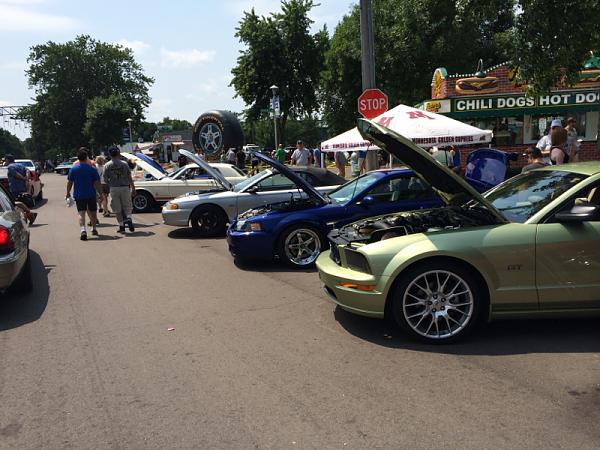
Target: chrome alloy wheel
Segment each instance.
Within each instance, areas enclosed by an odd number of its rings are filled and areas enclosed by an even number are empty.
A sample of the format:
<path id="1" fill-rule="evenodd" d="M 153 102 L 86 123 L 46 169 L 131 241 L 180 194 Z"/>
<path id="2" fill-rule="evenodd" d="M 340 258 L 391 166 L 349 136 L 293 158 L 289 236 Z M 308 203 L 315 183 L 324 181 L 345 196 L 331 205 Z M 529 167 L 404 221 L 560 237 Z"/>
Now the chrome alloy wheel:
<path id="1" fill-rule="evenodd" d="M 459 334 L 468 324 L 472 318 L 474 307 L 474 299 L 472 290 L 468 283 L 455 273 L 442 270 L 435 270 L 422 273 L 410 283 L 405 291 L 402 301 L 402 309 L 405 320 L 416 333 L 429 339 L 445 339 Z"/>
<path id="2" fill-rule="evenodd" d="M 285 255 L 290 262 L 298 266 L 304 266 L 312 264 L 316 260 L 320 253 L 321 247 L 321 241 L 317 232 L 309 228 L 299 228 L 290 232 L 285 238 L 284 245 Z"/>
<path id="3" fill-rule="evenodd" d="M 207 123 L 200 129 L 200 140 L 201 146 L 207 153 L 211 154 L 219 150 L 222 144 L 223 138 L 221 131 L 217 125 L 212 123 Z"/>
<path id="4" fill-rule="evenodd" d="M 148 199 L 145 195 L 139 194 L 133 198 L 133 205 L 137 211 L 143 211 L 147 209 L 149 205 L 148 204 Z"/>

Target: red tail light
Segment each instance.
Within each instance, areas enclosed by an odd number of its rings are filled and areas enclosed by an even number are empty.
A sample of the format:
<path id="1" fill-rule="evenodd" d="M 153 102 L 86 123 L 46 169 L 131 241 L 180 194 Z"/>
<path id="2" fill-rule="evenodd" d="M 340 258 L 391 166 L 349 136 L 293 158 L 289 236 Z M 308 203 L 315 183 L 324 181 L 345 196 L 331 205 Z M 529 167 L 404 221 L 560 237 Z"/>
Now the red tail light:
<path id="1" fill-rule="evenodd" d="M 4 254 L 12 252 L 14 249 L 14 245 L 11 238 L 10 230 L 5 227 L 0 226 L 0 254 Z"/>

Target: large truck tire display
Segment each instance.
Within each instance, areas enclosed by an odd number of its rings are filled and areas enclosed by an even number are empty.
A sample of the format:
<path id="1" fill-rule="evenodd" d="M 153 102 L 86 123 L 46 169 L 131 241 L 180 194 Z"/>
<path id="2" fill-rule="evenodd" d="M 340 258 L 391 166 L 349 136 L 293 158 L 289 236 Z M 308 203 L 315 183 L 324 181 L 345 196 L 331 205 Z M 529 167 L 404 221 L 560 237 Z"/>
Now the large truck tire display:
<path id="1" fill-rule="evenodd" d="M 195 150 L 203 153 L 207 155 L 214 155 L 231 148 L 236 148 L 242 146 L 244 141 L 242 128 L 240 122 L 234 114 L 228 111 L 220 110 L 214 110 L 203 113 L 195 123 L 193 130 L 192 139 Z"/>

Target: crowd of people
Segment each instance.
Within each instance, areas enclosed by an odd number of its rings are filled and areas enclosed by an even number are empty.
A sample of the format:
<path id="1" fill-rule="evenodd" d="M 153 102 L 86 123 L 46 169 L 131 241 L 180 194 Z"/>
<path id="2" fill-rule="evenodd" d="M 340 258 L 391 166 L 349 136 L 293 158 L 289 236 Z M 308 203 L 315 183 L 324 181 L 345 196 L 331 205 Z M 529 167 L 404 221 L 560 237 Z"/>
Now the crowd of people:
<path id="1" fill-rule="evenodd" d="M 78 214 L 81 240 L 86 241 L 88 237 L 86 223 L 86 214 L 89 219 L 87 225 L 91 227 L 91 234 L 95 236 L 99 235 L 97 228 L 99 221 L 97 215 L 98 211 L 105 217 L 110 217 L 111 213 L 108 208 L 108 199 L 110 195 L 110 207 L 115 215 L 118 225 L 117 233 L 125 233 L 127 227 L 131 233 L 135 231 L 132 215 L 133 208 L 132 201 L 135 191 L 130 164 L 122 158 L 118 147 L 114 146 L 109 149 L 110 161 L 106 162 L 105 156 L 98 156 L 95 161 L 90 159 L 88 149 L 81 147 L 78 152 L 77 161 L 69 171 L 67 178 L 66 199 L 68 203 L 75 202 Z"/>

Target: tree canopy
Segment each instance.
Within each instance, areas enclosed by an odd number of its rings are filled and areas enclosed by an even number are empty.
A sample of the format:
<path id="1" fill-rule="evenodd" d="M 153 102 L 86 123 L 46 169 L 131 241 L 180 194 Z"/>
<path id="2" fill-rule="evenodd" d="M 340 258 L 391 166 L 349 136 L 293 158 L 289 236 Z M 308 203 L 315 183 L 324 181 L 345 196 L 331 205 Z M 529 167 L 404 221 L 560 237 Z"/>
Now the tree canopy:
<path id="1" fill-rule="evenodd" d="M 24 148 L 22 143 L 17 136 L 14 135 L 7 130 L 0 128 L 0 156 L 3 157 L 7 154 L 12 154 L 16 157 L 20 157 L 24 156 Z"/>
<path id="2" fill-rule="evenodd" d="M 34 103 L 25 109 L 23 113 L 31 122 L 32 136 L 37 143 L 51 147 L 70 149 L 87 144 L 92 132 L 90 128 L 84 130 L 85 123 L 90 120 L 88 113 L 98 115 L 102 105 L 115 104 L 116 99 L 128 108 L 134 121 L 139 123 L 143 117 L 143 112 L 150 102 L 148 90 L 154 79 L 145 75 L 141 66 L 135 60 L 131 50 L 118 45 L 101 42 L 83 34 L 66 43 L 49 42 L 31 47 L 28 59 L 29 67 L 26 71 L 30 87 L 35 90 Z M 111 126 L 119 131 L 127 125 L 112 120 Z M 87 111 L 92 101 L 92 109 Z"/>
<path id="3" fill-rule="evenodd" d="M 309 115 L 319 109 L 317 94 L 324 54 L 328 41 L 328 35 L 325 28 L 312 35 L 310 28 L 313 22 L 307 15 L 317 5 L 311 0 L 283 0 L 281 4 L 281 12 L 265 17 L 257 15 L 254 9 L 245 13 L 237 29 L 236 36 L 245 47 L 240 53 L 236 66 L 232 69 L 233 79 L 231 83 L 237 94 L 248 106 L 246 117 L 251 121 L 267 117 L 272 95 L 271 86 L 276 85 L 279 89 L 282 131 L 284 129 L 287 118 L 291 116 L 297 118 Z"/>

